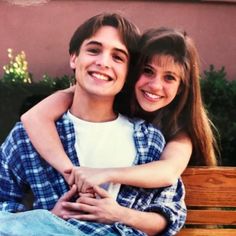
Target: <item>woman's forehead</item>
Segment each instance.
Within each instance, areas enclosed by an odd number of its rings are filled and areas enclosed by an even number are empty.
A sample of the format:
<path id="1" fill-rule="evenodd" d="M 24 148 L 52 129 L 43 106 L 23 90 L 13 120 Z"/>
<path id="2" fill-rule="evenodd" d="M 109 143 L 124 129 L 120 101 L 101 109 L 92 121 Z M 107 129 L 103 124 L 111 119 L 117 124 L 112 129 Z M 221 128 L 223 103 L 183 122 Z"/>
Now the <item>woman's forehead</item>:
<path id="1" fill-rule="evenodd" d="M 168 71 L 172 71 L 176 73 L 174 74 L 179 74 L 180 77 L 182 77 L 184 72 L 184 68 L 182 64 L 181 64 L 175 60 L 174 56 L 170 55 L 159 54 L 161 55 L 156 54 L 150 58 L 149 63 L 150 63 L 158 67 L 160 67 L 164 70 Z"/>
<path id="2" fill-rule="evenodd" d="M 172 65 L 176 65 L 176 66 L 180 64 L 176 62 L 175 61 L 174 57 L 170 55 L 160 54 L 156 54 L 152 56 L 149 60 L 149 62 L 156 64 L 159 66 L 165 66 Z"/>

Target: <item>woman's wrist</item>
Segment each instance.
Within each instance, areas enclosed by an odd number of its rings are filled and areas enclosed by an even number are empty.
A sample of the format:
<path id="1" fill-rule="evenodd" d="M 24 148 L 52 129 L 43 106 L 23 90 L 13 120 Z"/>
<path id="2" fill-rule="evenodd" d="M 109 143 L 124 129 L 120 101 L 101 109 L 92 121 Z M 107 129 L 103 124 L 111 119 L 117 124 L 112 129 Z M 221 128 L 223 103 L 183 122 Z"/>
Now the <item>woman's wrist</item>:
<path id="1" fill-rule="evenodd" d="M 106 182 L 116 183 L 120 183 L 119 181 L 119 177 L 122 173 L 121 174 L 120 168 L 107 168 L 106 171 Z"/>
<path id="2" fill-rule="evenodd" d="M 73 167 L 73 165 L 68 156 L 66 154 L 65 156 L 61 156 L 61 157 L 57 159 L 62 161 L 57 161 L 58 164 L 59 162 L 59 164 L 56 169 L 57 169 L 58 172 L 62 174 L 65 179 L 67 180 L 68 176 L 69 176 L 71 171 Z"/>

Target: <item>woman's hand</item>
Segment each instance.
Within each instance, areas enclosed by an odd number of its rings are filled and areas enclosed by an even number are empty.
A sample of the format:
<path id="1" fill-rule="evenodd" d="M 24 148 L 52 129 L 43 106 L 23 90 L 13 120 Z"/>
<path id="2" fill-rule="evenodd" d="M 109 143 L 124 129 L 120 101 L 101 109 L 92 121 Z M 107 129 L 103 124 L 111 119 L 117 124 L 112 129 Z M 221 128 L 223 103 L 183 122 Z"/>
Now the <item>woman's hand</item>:
<path id="1" fill-rule="evenodd" d="M 80 192 L 84 193 L 91 192 L 93 187 L 97 185 L 101 185 L 101 184 L 109 182 L 109 173 L 112 171 L 108 168 L 97 168 L 79 167 L 73 167 L 71 170 L 65 171 L 65 175 L 71 174 L 67 181 L 69 185 L 76 184 L 77 188 L 77 190 L 80 194 Z"/>

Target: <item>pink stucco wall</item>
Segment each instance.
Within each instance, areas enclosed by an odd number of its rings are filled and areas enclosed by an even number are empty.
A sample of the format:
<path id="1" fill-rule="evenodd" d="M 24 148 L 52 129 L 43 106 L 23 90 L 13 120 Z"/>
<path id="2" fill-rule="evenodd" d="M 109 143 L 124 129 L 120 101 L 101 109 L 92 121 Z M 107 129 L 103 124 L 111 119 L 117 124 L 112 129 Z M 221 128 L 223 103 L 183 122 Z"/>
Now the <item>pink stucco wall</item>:
<path id="1" fill-rule="evenodd" d="M 33 73 L 35 80 L 41 79 L 42 75 L 46 73 L 52 76 L 59 76 L 71 73 L 68 62 L 68 43 L 71 36 L 77 26 L 89 17 L 104 11 L 117 11 L 126 16 L 140 27 L 142 31 L 147 28 L 152 27 L 167 26 L 185 29 L 195 40 L 201 56 L 202 65 L 202 69 L 208 68 L 210 64 L 214 64 L 218 68 L 224 65 L 226 69 L 229 79 L 236 79 L 236 30 L 235 26 L 236 22 L 236 3 L 188 3 L 173 1 L 169 2 L 159 1 L 108 1 L 52 0 L 45 4 L 28 6 L 12 5 L 5 1 L 0 1 L 0 78 L 3 73 L 2 66 L 8 62 L 7 53 L 7 48 L 11 48 L 16 52 L 25 50 L 29 64 L 29 70 Z"/>

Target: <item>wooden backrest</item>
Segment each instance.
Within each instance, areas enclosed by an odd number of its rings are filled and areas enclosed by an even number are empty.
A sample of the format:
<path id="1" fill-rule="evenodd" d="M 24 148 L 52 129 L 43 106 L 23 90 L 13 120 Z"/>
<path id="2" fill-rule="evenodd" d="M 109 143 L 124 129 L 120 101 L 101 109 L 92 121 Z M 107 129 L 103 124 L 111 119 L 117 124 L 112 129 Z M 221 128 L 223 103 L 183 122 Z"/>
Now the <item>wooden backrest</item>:
<path id="1" fill-rule="evenodd" d="M 194 167 L 186 169 L 182 176 L 186 190 L 186 204 L 188 209 L 186 225 L 186 228 L 182 229 L 178 235 L 183 236 L 190 236 L 194 235 L 201 236 L 212 236 L 210 235 L 219 236 L 236 236 L 236 167 Z"/>

